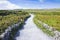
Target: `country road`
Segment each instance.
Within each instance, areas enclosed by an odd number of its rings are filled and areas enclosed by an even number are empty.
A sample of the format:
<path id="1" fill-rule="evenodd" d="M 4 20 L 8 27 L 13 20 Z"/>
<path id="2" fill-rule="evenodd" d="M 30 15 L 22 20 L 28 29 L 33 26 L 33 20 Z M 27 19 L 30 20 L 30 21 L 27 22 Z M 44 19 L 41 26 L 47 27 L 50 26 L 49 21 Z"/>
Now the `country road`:
<path id="1" fill-rule="evenodd" d="M 20 32 L 16 33 L 20 35 L 16 37 L 16 40 L 54 40 L 46 34 L 34 24 L 33 20 L 34 16 L 32 13 L 30 18 L 28 18 L 28 19 L 25 23 L 27 24 L 24 25 L 24 29 L 18 31 Z"/>

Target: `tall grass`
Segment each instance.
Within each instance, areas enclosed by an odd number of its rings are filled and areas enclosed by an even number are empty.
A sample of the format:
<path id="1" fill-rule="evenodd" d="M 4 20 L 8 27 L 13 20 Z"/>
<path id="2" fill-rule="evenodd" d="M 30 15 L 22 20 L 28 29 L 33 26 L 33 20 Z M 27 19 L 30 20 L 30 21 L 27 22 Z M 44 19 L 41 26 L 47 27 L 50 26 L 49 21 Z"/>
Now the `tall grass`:
<path id="1" fill-rule="evenodd" d="M 60 31 L 60 13 L 56 12 L 58 13 L 51 13 L 51 16 L 48 12 L 48 16 L 45 12 L 45 16 L 44 14 L 37 14 L 36 17 L 37 19 L 43 22 L 44 22 L 50 26 L 54 27 L 56 30 Z"/>
<path id="2" fill-rule="evenodd" d="M 8 26 L 10 26 L 16 23 L 20 22 L 24 22 L 24 19 L 28 16 L 30 15 L 26 12 L 18 11 L 12 11 L 4 10 L 0 10 L 0 34 L 4 32 L 6 28 L 7 30 Z"/>
<path id="3" fill-rule="evenodd" d="M 42 21 L 44 23 L 48 24 L 51 27 L 55 28 L 57 30 L 60 31 L 60 12 L 53 12 L 52 10 L 50 13 L 49 11 L 44 11 L 44 12 L 36 12 L 36 13 L 34 13 L 35 14 L 35 19 Z M 41 27 L 43 27 L 43 26 L 41 26 L 42 24 L 40 24 L 37 22 L 35 20 L 34 22 L 36 22 L 36 25 L 44 31 L 44 29 L 42 29 Z M 47 33 L 51 35 L 51 32 L 49 30 L 45 31 Z M 38 25 L 39 25 L 39 26 Z M 46 30 L 46 29 L 45 29 Z M 49 32 L 48 31 L 49 31 Z"/>

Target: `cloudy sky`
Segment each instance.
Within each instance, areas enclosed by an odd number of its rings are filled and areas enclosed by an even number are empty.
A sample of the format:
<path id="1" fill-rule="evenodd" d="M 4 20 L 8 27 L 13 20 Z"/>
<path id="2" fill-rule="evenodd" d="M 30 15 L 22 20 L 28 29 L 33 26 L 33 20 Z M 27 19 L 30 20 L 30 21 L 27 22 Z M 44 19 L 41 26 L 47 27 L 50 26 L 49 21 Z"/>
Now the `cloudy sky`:
<path id="1" fill-rule="evenodd" d="M 60 8 L 60 0 L 0 0 L 0 10 L 3 9 L 45 9 L 56 8 Z"/>

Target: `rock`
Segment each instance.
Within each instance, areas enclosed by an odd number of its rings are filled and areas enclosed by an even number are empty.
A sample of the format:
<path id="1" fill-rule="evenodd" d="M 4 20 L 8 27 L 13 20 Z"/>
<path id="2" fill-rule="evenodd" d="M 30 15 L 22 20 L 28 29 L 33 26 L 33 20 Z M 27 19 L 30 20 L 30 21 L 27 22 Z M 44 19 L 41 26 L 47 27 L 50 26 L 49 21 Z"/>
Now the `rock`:
<path id="1" fill-rule="evenodd" d="M 56 40 L 60 40 L 60 32 L 56 31 L 54 31 L 55 34 L 54 39 Z"/>

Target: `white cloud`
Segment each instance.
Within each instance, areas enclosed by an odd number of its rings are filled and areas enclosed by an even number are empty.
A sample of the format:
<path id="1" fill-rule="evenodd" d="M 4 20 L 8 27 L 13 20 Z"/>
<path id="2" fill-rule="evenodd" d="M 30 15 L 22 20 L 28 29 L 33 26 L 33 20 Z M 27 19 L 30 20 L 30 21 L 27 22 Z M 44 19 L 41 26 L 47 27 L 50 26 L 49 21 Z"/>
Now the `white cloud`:
<path id="1" fill-rule="evenodd" d="M 0 10 L 9 9 L 20 9 L 21 7 L 17 5 L 5 0 L 3 1 L 0 0 Z"/>

